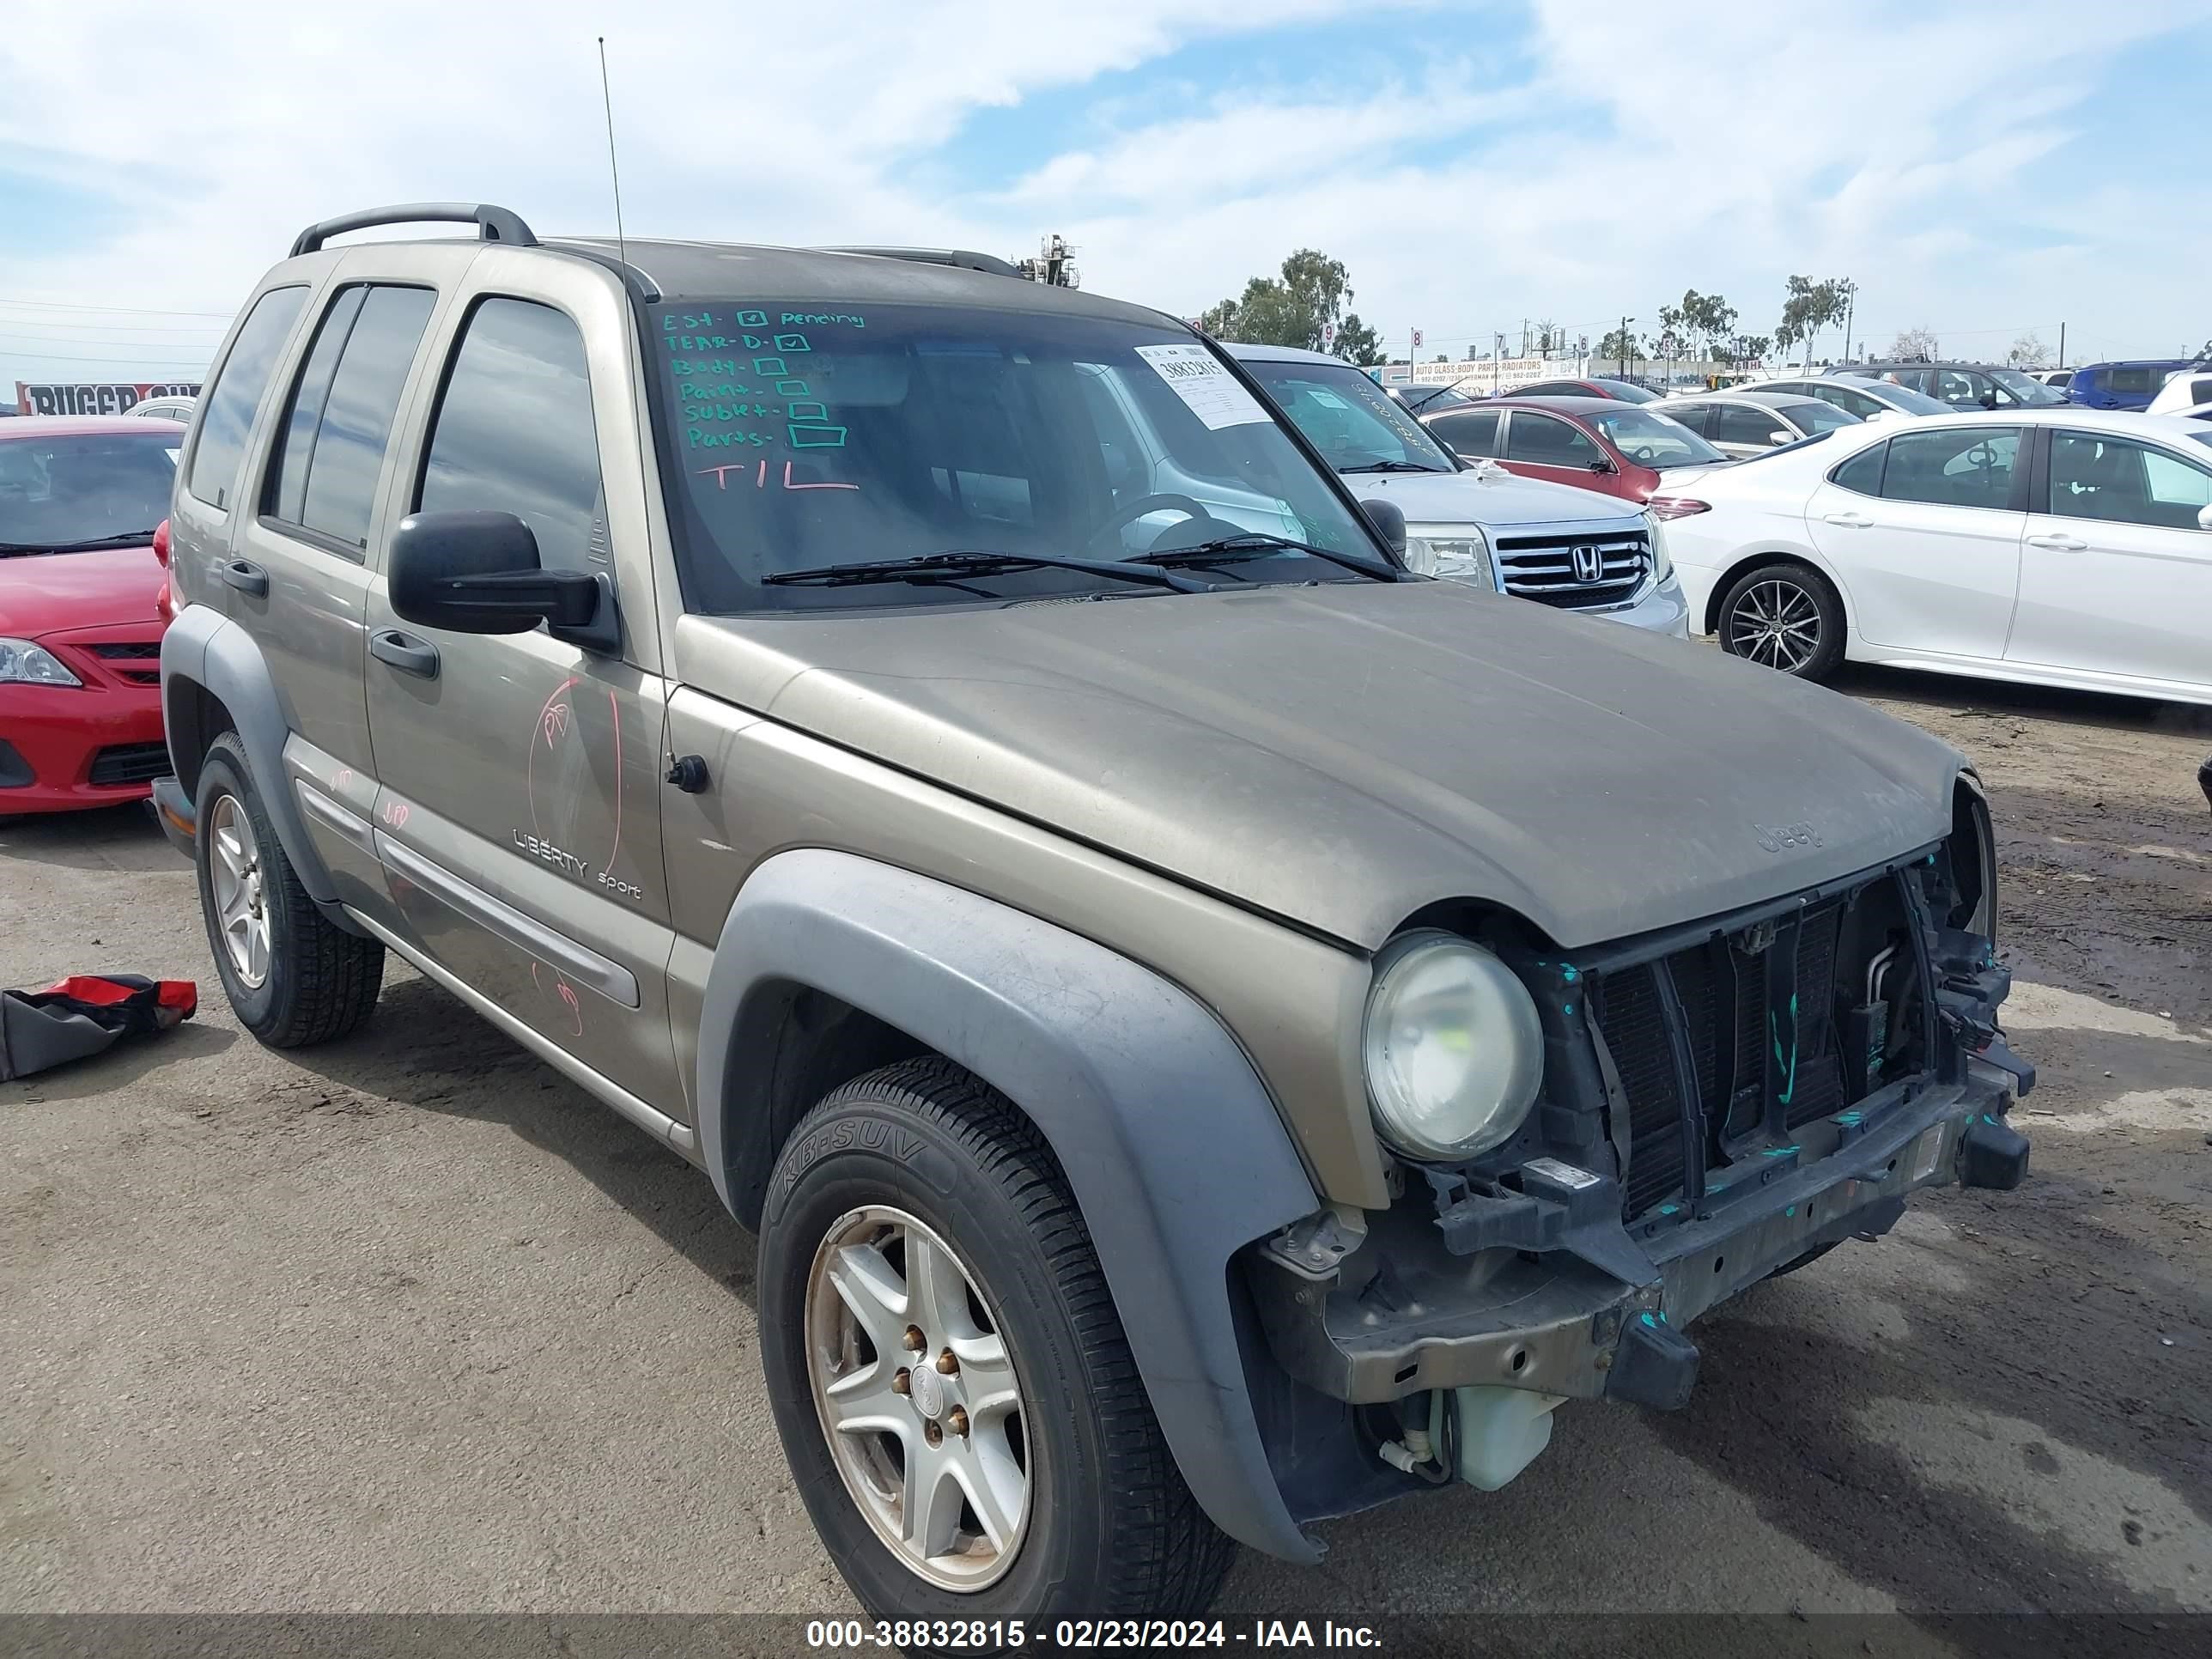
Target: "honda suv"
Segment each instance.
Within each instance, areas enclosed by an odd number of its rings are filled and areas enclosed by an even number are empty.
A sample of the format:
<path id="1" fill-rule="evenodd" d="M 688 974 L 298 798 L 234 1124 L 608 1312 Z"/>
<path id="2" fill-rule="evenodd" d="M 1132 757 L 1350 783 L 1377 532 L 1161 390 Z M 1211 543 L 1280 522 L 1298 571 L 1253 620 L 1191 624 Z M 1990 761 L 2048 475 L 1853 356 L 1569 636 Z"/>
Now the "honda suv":
<path id="1" fill-rule="evenodd" d="M 1172 317 L 945 258 L 672 242 L 542 241 L 505 209 L 418 204 L 311 226 L 246 299 L 185 444 L 172 508 L 176 616 L 161 657 L 174 781 L 161 786 L 164 824 L 193 858 L 216 975 L 240 1024 L 277 1048 L 332 1039 L 369 1016 L 391 951 L 702 1172 L 738 1222 L 757 1231 L 760 1382 L 702 1375 L 702 1394 L 761 1389 L 823 1546 L 868 1611 L 1011 1641 L 1000 1620 L 1201 1611 L 1238 1543 L 1311 1563 L 1311 1523 L 1459 1480 L 1493 1488 L 1536 1457 L 1566 1401 L 1681 1407 L 1697 1377 L 1696 1316 L 1759 1279 L 1889 1227 L 1919 1187 L 2015 1184 L 2027 1154 L 2006 1115 L 2028 1075 L 1998 1036 L 1993 839 L 1981 791 L 1953 749 L 1869 709 L 1743 662 L 1407 571 L 1392 511 L 1366 512 L 1235 362 Z M 427 219 L 471 223 L 475 238 L 328 246 L 335 234 Z M 1118 450 L 1122 404 L 1141 407 L 1162 450 Z"/>

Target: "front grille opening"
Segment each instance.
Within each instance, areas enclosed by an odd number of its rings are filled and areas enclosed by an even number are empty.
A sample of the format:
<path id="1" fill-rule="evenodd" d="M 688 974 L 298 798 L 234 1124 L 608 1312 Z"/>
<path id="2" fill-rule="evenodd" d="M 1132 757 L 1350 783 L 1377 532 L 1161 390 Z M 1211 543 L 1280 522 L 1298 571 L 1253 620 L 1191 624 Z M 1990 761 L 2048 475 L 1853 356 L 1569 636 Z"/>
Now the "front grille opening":
<path id="1" fill-rule="evenodd" d="M 1844 1109 L 1893 1080 L 1924 1070 L 1923 967 L 1911 943 L 1911 919 L 1896 876 L 1886 875 L 1781 920 L 1698 943 L 1653 961 L 1590 975 L 1589 1015 L 1627 1106 L 1628 1152 L 1623 1213 L 1632 1219 L 1703 1188 L 1703 1176 Z"/>
<path id="2" fill-rule="evenodd" d="M 171 775 L 172 769 L 166 742 L 158 742 L 105 746 L 95 753 L 87 779 L 93 785 L 118 785 L 145 782 Z"/>
<path id="3" fill-rule="evenodd" d="M 1503 536 L 1496 543 L 1500 579 L 1507 593 L 1566 609 L 1601 609 L 1629 602 L 1644 585 L 1651 563 L 1648 536 L 1640 532 Z"/>

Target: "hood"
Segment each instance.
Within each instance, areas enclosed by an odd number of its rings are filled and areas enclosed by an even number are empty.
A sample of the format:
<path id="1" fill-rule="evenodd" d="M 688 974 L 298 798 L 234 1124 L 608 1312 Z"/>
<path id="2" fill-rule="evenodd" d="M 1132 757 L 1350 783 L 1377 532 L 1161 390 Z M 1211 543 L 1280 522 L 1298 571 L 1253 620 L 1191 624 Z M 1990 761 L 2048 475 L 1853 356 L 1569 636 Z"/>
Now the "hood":
<path id="1" fill-rule="evenodd" d="M 1481 477 L 1473 471 L 1420 475 L 1408 473 L 1343 475 L 1343 483 L 1357 499 L 1386 499 L 1399 506 L 1410 523 L 1471 523 L 1490 527 L 1640 519 L 1640 510 L 1618 498 L 1563 484 L 1514 475 L 1500 468 Z"/>
<path id="2" fill-rule="evenodd" d="M 0 557 L 0 635 L 27 639 L 76 628 L 156 621 L 155 600 L 167 574 L 149 545 L 59 555 L 20 555 Z"/>
<path id="3" fill-rule="evenodd" d="M 1458 897 L 1487 900 L 1521 914 L 1561 946 L 1580 946 L 1734 909 L 1868 867 L 1948 834 L 1959 755 L 1947 744 L 1842 696 L 1703 647 L 1443 582 L 1267 586 L 1211 594 L 758 618 L 684 617 L 677 632 L 676 669 L 684 684 L 1308 930 L 1372 950 L 1423 906 Z"/>

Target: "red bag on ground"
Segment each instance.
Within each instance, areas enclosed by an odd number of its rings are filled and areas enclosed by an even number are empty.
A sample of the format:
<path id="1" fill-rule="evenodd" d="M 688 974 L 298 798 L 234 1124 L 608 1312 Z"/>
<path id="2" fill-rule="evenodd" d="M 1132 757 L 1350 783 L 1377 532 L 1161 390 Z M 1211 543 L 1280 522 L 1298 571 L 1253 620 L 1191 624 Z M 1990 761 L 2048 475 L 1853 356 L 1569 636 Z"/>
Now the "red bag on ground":
<path id="1" fill-rule="evenodd" d="M 155 981 L 135 975 L 73 975 L 42 991 L 0 990 L 0 1081 L 9 1080 L 101 1052 L 123 1036 L 155 1034 L 171 1028 L 197 1012 L 197 987 L 191 981 Z"/>

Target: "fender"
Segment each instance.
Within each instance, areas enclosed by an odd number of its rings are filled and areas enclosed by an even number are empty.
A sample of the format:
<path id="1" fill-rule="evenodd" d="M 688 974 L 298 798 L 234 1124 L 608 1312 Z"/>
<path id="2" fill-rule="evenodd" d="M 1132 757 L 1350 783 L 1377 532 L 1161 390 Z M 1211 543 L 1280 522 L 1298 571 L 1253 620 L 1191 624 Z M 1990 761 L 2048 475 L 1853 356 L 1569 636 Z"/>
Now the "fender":
<path id="1" fill-rule="evenodd" d="M 1322 1553 L 1296 1526 L 1270 1470 L 1247 1387 L 1228 1291 L 1229 1258 L 1238 1249 L 1320 1206 L 1276 1109 L 1241 1049 L 1215 1018 L 1182 989 L 1101 945 L 969 891 L 851 854 L 806 848 L 770 857 L 748 877 L 722 928 L 704 1002 L 697 1073 L 700 1152 L 720 1195 L 742 1224 L 756 1227 L 775 1152 L 767 1102 L 775 1030 L 794 985 L 832 994 L 944 1054 L 1018 1103 L 1052 1146 L 1083 1214 L 1154 1410 L 1186 1482 L 1215 1523 L 1246 1545 L 1306 1564 Z"/>
<path id="2" fill-rule="evenodd" d="M 172 766 L 188 801 L 196 797 L 202 754 L 197 705 L 186 689 L 196 684 L 223 702 L 246 750 L 264 805 L 300 883 L 326 916 L 349 933 L 362 931 L 343 910 L 334 885 L 314 846 L 282 762 L 290 729 L 265 660 L 250 634 L 214 607 L 195 603 L 180 611 L 162 636 L 161 665 L 165 725 L 170 738 Z"/>

